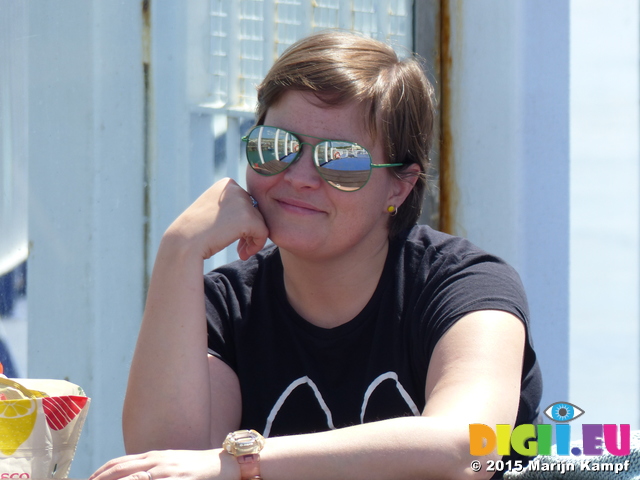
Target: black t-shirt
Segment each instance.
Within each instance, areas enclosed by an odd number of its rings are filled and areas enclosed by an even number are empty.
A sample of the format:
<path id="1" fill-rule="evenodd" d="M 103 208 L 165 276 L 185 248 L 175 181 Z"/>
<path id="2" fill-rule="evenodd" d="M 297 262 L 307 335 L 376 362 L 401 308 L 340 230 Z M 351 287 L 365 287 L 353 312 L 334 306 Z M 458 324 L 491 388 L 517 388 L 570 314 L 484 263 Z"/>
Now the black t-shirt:
<path id="1" fill-rule="evenodd" d="M 458 319 L 473 311 L 490 309 L 506 311 L 521 319 L 528 329 L 517 423 L 535 423 L 541 394 L 541 377 L 530 339 L 527 301 L 518 274 L 500 259 L 480 250 L 464 239 L 447 235 L 425 226 L 416 226 L 404 236 L 391 242 L 381 279 L 370 301 L 354 319 L 336 328 L 326 329 L 312 325 L 295 312 L 286 297 L 281 259 L 277 248 L 272 245 L 244 262 L 238 261 L 217 269 L 205 276 L 209 352 L 227 363 L 238 375 L 242 397 L 242 428 L 253 428 L 268 436 L 315 432 L 383 419 L 420 414 L 425 405 L 425 382 L 430 358 L 437 342 Z"/>

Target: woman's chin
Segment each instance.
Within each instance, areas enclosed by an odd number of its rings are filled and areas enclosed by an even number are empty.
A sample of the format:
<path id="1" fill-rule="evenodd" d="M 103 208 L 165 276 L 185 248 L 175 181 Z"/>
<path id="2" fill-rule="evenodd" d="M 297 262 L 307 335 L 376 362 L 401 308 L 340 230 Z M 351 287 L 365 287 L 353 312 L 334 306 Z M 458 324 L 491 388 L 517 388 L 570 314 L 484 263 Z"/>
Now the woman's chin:
<path id="1" fill-rule="evenodd" d="M 278 246 L 281 250 L 285 250 L 298 256 L 307 256 L 312 257 L 319 252 L 319 250 L 322 246 L 317 240 L 305 235 L 277 235 L 277 234 L 270 237 L 273 243 Z"/>

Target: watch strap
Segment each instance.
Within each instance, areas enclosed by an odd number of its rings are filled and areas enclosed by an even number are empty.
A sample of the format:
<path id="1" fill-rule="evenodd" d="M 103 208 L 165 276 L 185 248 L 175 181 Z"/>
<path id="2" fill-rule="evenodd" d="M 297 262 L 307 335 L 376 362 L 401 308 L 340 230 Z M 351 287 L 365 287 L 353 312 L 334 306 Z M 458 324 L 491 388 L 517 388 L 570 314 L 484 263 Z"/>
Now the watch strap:
<path id="1" fill-rule="evenodd" d="M 241 476 L 241 480 L 262 480 L 262 477 L 260 475 L 260 455 L 256 453 L 257 454 L 251 454 L 241 455 L 236 457 L 240 468 Z"/>

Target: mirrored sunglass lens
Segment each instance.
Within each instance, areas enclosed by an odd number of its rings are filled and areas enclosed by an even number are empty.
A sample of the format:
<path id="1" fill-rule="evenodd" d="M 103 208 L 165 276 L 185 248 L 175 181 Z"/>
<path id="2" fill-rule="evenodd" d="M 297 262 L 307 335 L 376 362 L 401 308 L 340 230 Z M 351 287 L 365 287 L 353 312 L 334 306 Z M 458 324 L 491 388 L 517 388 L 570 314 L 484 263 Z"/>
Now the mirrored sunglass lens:
<path id="1" fill-rule="evenodd" d="M 258 173 L 265 175 L 273 175 L 281 172 L 295 160 L 298 154 L 300 148 L 300 144 L 297 138 L 289 132 L 281 129 L 270 127 L 258 127 L 250 132 L 246 146 L 246 153 L 250 166 Z"/>
<path id="2" fill-rule="evenodd" d="M 370 176 L 371 170 L 371 159 L 369 154 L 366 149 L 355 143 L 335 141 L 324 141 L 317 145 L 315 151 L 315 159 L 319 171 L 324 179 L 333 186 L 344 191 L 353 191 L 362 188 L 367 182 Z"/>

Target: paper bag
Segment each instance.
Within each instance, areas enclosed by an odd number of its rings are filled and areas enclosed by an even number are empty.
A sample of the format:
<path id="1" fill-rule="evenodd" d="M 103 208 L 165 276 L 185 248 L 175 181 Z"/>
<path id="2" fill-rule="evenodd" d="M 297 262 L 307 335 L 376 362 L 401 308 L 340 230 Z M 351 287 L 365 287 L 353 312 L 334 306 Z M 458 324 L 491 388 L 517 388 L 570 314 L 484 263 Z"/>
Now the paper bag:
<path id="1" fill-rule="evenodd" d="M 38 398 L 31 398 L 0 400 L 0 479 L 55 478 L 67 478 L 82 428 L 88 412 L 90 400 L 78 386 L 66 381 L 55 380 L 17 379 L 13 380 L 23 387 L 36 392 L 36 396 L 43 394 L 49 395 Z"/>

